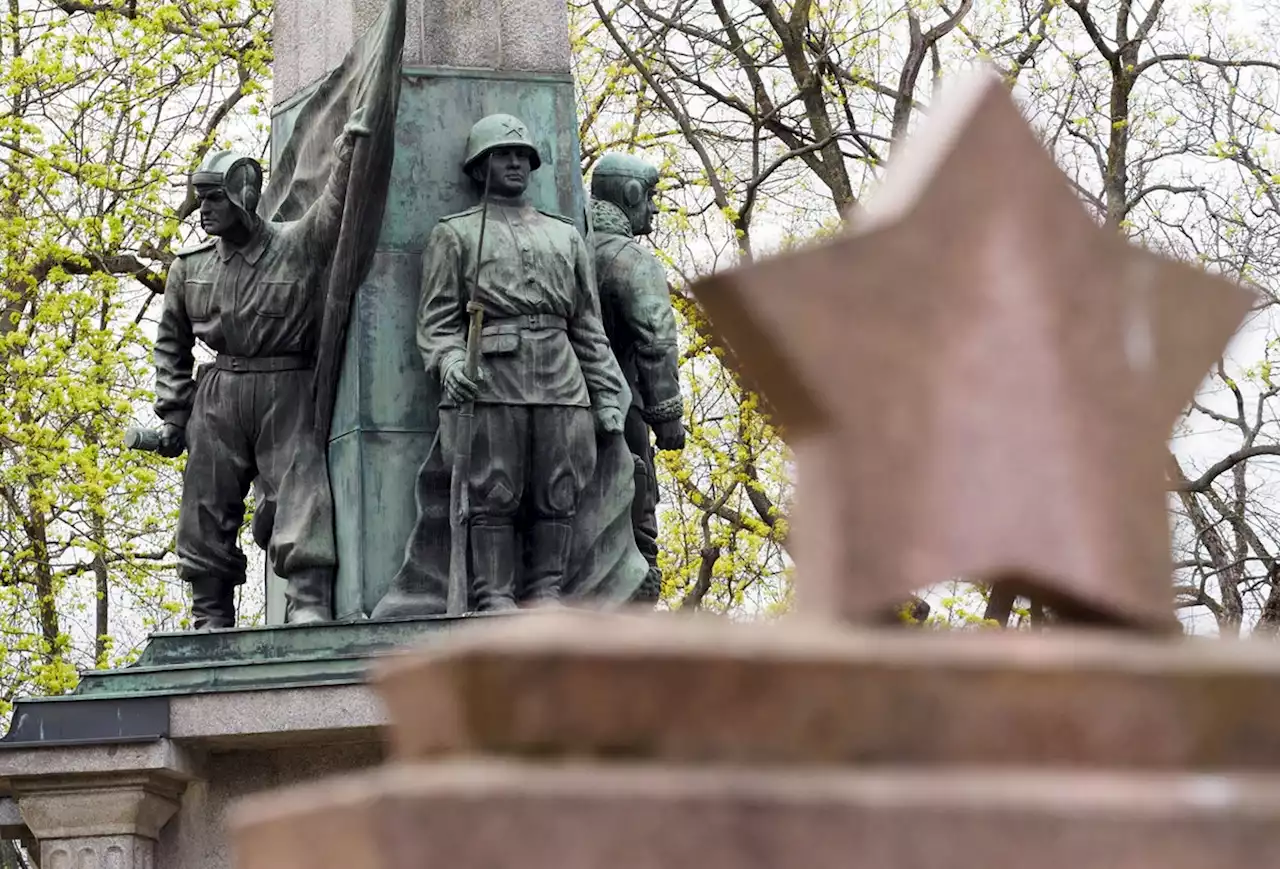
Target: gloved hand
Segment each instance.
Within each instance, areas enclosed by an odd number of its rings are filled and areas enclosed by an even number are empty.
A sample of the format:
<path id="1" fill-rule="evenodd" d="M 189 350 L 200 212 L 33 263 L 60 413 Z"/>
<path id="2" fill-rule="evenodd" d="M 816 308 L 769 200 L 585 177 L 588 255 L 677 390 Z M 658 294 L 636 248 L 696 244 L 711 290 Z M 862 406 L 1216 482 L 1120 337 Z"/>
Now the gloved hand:
<path id="1" fill-rule="evenodd" d="M 596 434 L 604 435 L 619 434 L 623 432 L 624 415 L 620 409 L 612 407 L 601 407 L 594 410 Z"/>
<path id="2" fill-rule="evenodd" d="M 176 458 L 186 450 L 185 427 L 170 423 L 165 423 L 161 430 L 159 447 L 157 451 L 159 455 L 168 458 Z"/>
<path id="3" fill-rule="evenodd" d="M 682 451 L 686 441 L 686 433 L 681 419 L 677 418 L 656 423 L 652 425 L 655 434 L 657 447 L 661 451 Z"/>
<path id="4" fill-rule="evenodd" d="M 449 398 L 457 404 L 461 404 L 475 400 L 480 390 L 479 384 L 466 376 L 464 363 L 456 362 L 445 371 L 442 385 Z"/>

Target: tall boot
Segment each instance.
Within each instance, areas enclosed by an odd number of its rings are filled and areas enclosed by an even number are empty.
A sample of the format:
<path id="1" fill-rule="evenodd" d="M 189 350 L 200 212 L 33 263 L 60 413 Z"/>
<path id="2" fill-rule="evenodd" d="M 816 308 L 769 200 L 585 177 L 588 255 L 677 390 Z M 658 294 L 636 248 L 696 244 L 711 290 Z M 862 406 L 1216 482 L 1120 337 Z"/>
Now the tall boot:
<path id="1" fill-rule="evenodd" d="M 633 595 L 631 603 L 639 605 L 655 606 L 661 597 L 662 574 L 659 568 L 655 566 L 649 566 L 644 579 Z"/>
<path id="2" fill-rule="evenodd" d="M 533 606 L 555 605 L 559 602 L 572 540 L 572 525 L 570 520 L 538 521 L 531 526 L 532 551 L 530 558 L 530 568 L 526 576 L 524 602 Z"/>
<path id="3" fill-rule="evenodd" d="M 477 609 L 482 612 L 491 612 L 516 609 L 515 594 L 516 538 L 514 525 L 510 521 L 496 522 L 477 520 L 472 523 L 470 530 L 470 548 Z"/>
<path id="4" fill-rule="evenodd" d="M 194 628 L 197 632 L 235 627 L 234 583 L 217 577 L 204 576 L 190 580 L 193 598 L 192 611 Z"/>
<path id="5" fill-rule="evenodd" d="M 631 515 L 634 535 L 638 549 L 648 564 L 646 576 L 632 597 L 631 603 L 651 606 L 656 604 L 661 595 L 661 572 L 658 566 L 658 532 L 656 514 L 656 485 L 651 474 L 649 464 L 643 456 L 633 455 L 635 492 L 633 498 Z"/>
<path id="6" fill-rule="evenodd" d="M 286 580 L 285 596 L 286 600 L 286 624 L 306 624 L 333 621 L 333 595 L 334 571 L 329 568 L 307 568 L 295 571 Z"/>

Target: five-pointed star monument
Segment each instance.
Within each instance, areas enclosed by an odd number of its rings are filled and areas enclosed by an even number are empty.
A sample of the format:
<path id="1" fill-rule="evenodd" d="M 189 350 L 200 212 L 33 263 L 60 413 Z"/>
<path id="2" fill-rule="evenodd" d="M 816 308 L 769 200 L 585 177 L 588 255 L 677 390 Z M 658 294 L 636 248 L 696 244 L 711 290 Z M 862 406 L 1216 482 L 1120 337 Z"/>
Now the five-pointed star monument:
<path id="1" fill-rule="evenodd" d="M 984 70 L 957 84 L 896 158 L 882 185 L 845 235 L 824 245 L 711 277 L 692 287 L 731 363 L 769 405 L 797 455 L 797 502 L 793 519 L 800 608 L 862 621 L 915 591 L 955 577 L 1011 584 L 1085 618 L 1163 629 L 1174 623 L 1164 469 L 1171 426 L 1251 306 L 1253 294 L 1233 282 L 1140 249 L 1092 220 L 996 75 Z"/>

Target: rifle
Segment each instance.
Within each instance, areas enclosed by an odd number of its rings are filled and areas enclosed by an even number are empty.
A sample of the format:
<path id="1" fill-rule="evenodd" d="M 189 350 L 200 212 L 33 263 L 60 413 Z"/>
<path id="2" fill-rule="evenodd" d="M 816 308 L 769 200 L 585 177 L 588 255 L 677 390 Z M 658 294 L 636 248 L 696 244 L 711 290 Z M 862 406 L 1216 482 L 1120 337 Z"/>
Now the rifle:
<path id="1" fill-rule="evenodd" d="M 469 542 L 469 481 L 472 453 L 474 401 L 466 401 L 458 409 L 455 434 L 455 452 L 451 475 L 450 520 L 451 543 L 446 611 L 447 615 L 460 615 L 466 612 L 469 599 L 468 566 Z M 481 223 L 474 270 L 466 309 L 469 320 L 464 371 L 468 379 L 477 383 L 479 368 L 481 337 L 485 309 L 478 299 L 478 280 L 487 222 L 490 169 L 486 160 L 486 173 L 482 201 Z"/>

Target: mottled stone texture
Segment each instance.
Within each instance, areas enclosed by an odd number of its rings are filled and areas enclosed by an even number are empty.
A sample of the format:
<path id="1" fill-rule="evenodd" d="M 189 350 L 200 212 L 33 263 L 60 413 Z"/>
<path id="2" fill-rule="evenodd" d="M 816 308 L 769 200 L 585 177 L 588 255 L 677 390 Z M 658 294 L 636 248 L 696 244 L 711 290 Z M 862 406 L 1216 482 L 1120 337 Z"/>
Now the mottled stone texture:
<path id="1" fill-rule="evenodd" d="M 422 246 L 440 216 L 463 210 L 476 202 L 460 166 L 470 124 L 489 113 L 510 112 L 529 124 L 545 165 L 532 176 L 529 195 L 534 205 L 583 221 L 584 205 L 569 54 L 566 6 L 559 0 L 517 4 L 498 0 L 410 0 L 391 190 L 374 267 L 355 301 L 331 434 L 330 477 L 334 489 L 339 566 L 334 608 L 339 618 L 370 613 L 398 570 L 416 513 L 413 482 L 437 428 L 438 385 L 428 381 L 414 339 Z M 280 0 L 276 7 L 276 41 L 274 143 L 284 143 L 293 122 L 289 99 L 334 66 L 381 8 L 381 0 Z M 268 620 L 277 621 L 282 611 L 278 589 L 269 591 Z"/>
<path id="2" fill-rule="evenodd" d="M 1034 764 L 1142 770 L 1204 769 L 1246 771 L 1280 767 L 1280 663 L 1269 646 L 1146 641 L 1103 633 L 966 635 L 889 631 L 853 632 L 821 622 L 749 629 L 713 621 L 691 624 L 680 618 L 593 615 L 528 618 L 505 626 L 481 626 L 386 667 L 380 684 L 392 721 L 414 723 L 391 728 L 395 756 L 411 760 L 468 754 L 577 758 L 633 757 L 692 763 L 852 764 L 877 767 L 958 764 L 1009 767 Z"/>
<path id="3" fill-rule="evenodd" d="M 154 857 L 155 841 L 135 836 L 122 835 L 117 836 L 83 837 L 42 841 L 40 849 L 40 865 L 49 869 L 152 869 L 156 866 Z"/>
<path id="4" fill-rule="evenodd" d="M 1175 777 L 1137 781 L 1101 775 L 1042 773 L 990 778 L 979 773 L 904 775 L 730 771 L 654 770 L 619 764 L 583 769 L 550 768 L 535 764 L 477 762 L 399 768 L 331 786 L 323 802 L 301 796 L 256 808 L 262 822 L 244 828 L 236 846 L 238 869 L 484 869 L 515 866 L 537 869 L 734 869 L 759 866 L 774 869 L 1012 869 L 1029 866 L 1047 869 L 1251 869 L 1280 861 L 1280 792 L 1245 781 Z"/>
<path id="5" fill-rule="evenodd" d="M 451 67 L 528 72 L 568 73 L 569 67 L 567 8 L 562 0 L 409 0 L 404 57 L 405 67 Z M 277 0 L 275 11 L 274 101 L 279 105 L 334 67 L 379 13 L 382 0 Z"/>
<path id="6" fill-rule="evenodd" d="M 376 765 L 382 759 L 382 747 L 375 742 L 358 742 L 347 745 L 323 745 L 280 747 L 267 750 L 233 750 L 211 754 L 205 762 L 201 779 L 191 784 L 183 796 L 180 812 L 163 830 L 156 846 L 156 869 L 232 869 L 231 850 L 226 828 L 227 807 L 244 796 Z"/>
<path id="7" fill-rule="evenodd" d="M 386 716 L 379 699 L 364 684 L 315 688 L 195 694 L 173 698 L 170 709 L 172 738 L 148 743 L 52 746 L 0 749 L 0 836 L 38 837 L 43 869 L 232 869 L 225 820 L 227 806 L 243 796 L 380 764 L 386 751 L 380 739 Z"/>
<path id="8" fill-rule="evenodd" d="M 155 845 L 160 830 L 178 809 L 178 796 L 185 783 L 166 777 L 141 772 L 121 775 L 78 775 L 14 780 L 13 785 L 25 825 L 39 841 L 41 869 L 153 869 Z"/>

